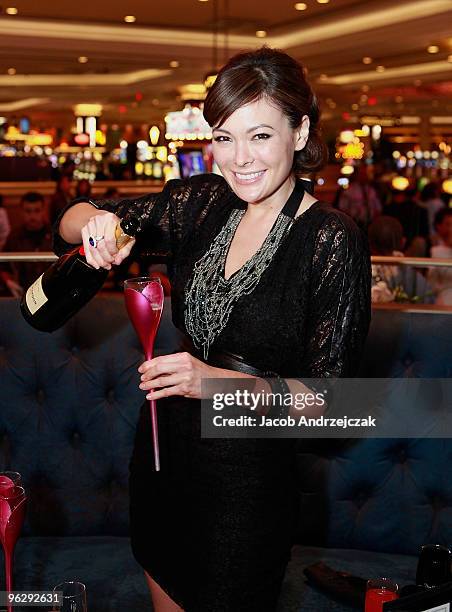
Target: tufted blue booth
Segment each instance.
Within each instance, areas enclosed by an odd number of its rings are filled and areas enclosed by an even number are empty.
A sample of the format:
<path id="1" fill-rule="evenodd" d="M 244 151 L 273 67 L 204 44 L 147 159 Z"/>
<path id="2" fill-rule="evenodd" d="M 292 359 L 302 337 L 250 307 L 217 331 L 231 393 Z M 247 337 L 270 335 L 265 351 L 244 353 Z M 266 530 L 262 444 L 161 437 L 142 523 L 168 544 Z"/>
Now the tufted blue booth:
<path id="1" fill-rule="evenodd" d="M 304 584 L 300 577 L 302 567 L 320 560 L 338 570 L 348 571 L 366 578 L 382 576 L 392 577 L 401 585 L 414 582 L 419 549 L 422 544 L 431 543 L 452 544 L 452 439 L 366 439 L 361 440 L 305 440 L 300 442 L 298 458 L 300 481 L 301 508 L 299 540 L 305 545 L 295 547 L 292 561 L 286 574 L 280 608 L 310 612 L 333 610 L 344 612 L 351 609 L 333 602 Z M 452 374 L 452 320 L 450 314 L 411 312 L 378 309 L 373 311 L 371 326 L 360 373 L 362 377 L 397 377 L 450 378 Z"/>
<path id="2" fill-rule="evenodd" d="M 64 580 L 78 579 L 88 584 L 89 612 L 149 609 L 149 596 L 143 575 L 132 556 L 128 539 L 128 465 L 138 413 L 145 394 L 138 389 L 138 365 L 143 360 L 139 343 L 127 317 L 121 296 L 97 297 L 62 329 L 50 335 L 35 331 L 23 321 L 16 300 L 3 298 L 0 305 L 0 469 L 14 469 L 23 475 L 29 498 L 26 525 L 17 549 L 16 589 L 47 589 Z M 166 300 L 161 328 L 156 343 L 156 354 L 172 350 L 176 343 L 176 333 L 170 322 L 170 303 Z"/>
<path id="3" fill-rule="evenodd" d="M 21 589 L 47 589 L 65 579 L 80 579 L 88 585 L 89 612 L 144 612 L 152 609 L 142 572 L 132 558 L 128 538 L 127 479 L 129 457 L 142 394 L 137 388 L 137 367 L 142 359 L 139 344 L 130 326 L 120 297 L 101 295 L 64 327 L 51 335 L 35 332 L 22 321 L 15 300 L 3 299 L 0 305 L 0 468 L 21 471 L 30 497 L 26 525 L 16 553 L 16 588 Z M 418 547 L 425 542 L 452 543 L 452 443 L 447 440 L 408 440 L 300 441 L 299 452 L 301 513 L 298 542 L 286 575 L 280 606 L 280 611 L 319 612 L 323 610 L 347 610 L 304 584 L 302 570 L 305 565 L 321 559 L 332 567 L 365 576 L 389 575 L 402 583 L 413 581 Z M 375 310 L 361 374 L 375 377 L 392 376 L 451 377 L 452 364 L 450 315 L 376 311 Z M 160 352 L 171 351 L 178 341 L 169 320 L 169 305 L 156 346 Z"/>

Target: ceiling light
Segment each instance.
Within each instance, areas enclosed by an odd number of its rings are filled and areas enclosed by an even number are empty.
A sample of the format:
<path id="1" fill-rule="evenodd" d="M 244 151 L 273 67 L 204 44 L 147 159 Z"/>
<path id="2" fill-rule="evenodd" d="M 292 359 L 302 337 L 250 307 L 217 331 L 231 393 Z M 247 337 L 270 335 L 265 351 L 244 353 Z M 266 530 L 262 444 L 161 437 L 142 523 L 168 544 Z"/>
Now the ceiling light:
<path id="1" fill-rule="evenodd" d="M 345 175 L 349 175 L 353 174 L 354 170 L 354 167 L 348 164 L 345 165 L 341 167 L 341 173 Z"/>
<path id="2" fill-rule="evenodd" d="M 177 60 L 173 60 L 169 62 L 169 66 L 172 68 L 178 68 L 180 64 L 179 63 Z"/>
<path id="3" fill-rule="evenodd" d="M 364 92 L 368 92 L 370 88 L 369 87 L 369 86 L 365 84 L 365 86 L 364 84 L 361 88 L 361 90 Z"/>
<path id="4" fill-rule="evenodd" d="M 427 47 L 427 49 L 428 53 L 433 54 L 435 54 L 439 52 L 439 47 L 436 45 L 431 45 Z"/>
<path id="5" fill-rule="evenodd" d="M 294 6 L 295 9 L 299 11 L 302 11 L 307 9 L 307 4 L 303 3 L 296 3 Z"/>
<path id="6" fill-rule="evenodd" d="M 366 56 L 362 58 L 362 62 L 365 64 L 371 64 L 373 60 L 371 57 L 367 56 Z"/>
<path id="7" fill-rule="evenodd" d="M 6 8 L 6 13 L 9 15 L 16 15 L 18 13 L 18 9 L 15 7 L 10 7 Z"/>
<path id="8" fill-rule="evenodd" d="M 328 78 L 329 77 L 325 74 L 320 74 L 319 78 L 317 79 L 321 82 L 323 82 L 327 80 Z"/>
<path id="9" fill-rule="evenodd" d="M 15 75 L 16 73 L 16 69 L 14 68 L 9 68 L 7 71 L 8 75 Z"/>
<path id="10" fill-rule="evenodd" d="M 320 4 L 325 4 L 329 3 L 329 0 L 318 0 L 316 1 Z"/>
<path id="11" fill-rule="evenodd" d="M 385 68 L 383 65 L 379 65 L 376 67 L 376 71 L 382 73 L 380 72 L 384 72 Z"/>
<path id="12" fill-rule="evenodd" d="M 452 55 L 449 55 L 447 59 L 449 63 L 452 63 Z"/>
<path id="13" fill-rule="evenodd" d="M 132 15 L 128 15 L 124 17 L 124 21 L 127 23 L 134 23 L 136 21 L 136 17 Z"/>
<path id="14" fill-rule="evenodd" d="M 73 109 L 75 116 L 80 117 L 90 117 L 88 116 L 100 117 L 102 113 L 103 108 L 101 104 L 90 104 L 83 103 L 79 104 L 76 104 Z"/>
<path id="15" fill-rule="evenodd" d="M 422 80 L 420 79 L 415 79 L 414 82 L 413 82 L 416 87 L 420 87 L 418 86 L 422 85 Z"/>
<path id="16" fill-rule="evenodd" d="M 352 110 L 356 110 L 355 111 L 359 109 L 359 105 L 355 103 L 351 105 Z"/>
<path id="17" fill-rule="evenodd" d="M 259 38 L 263 38 L 267 36 L 267 32 L 264 30 L 259 30 L 254 34 Z"/>
<path id="18" fill-rule="evenodd" d="M 79 56 L 78 58 L 78 62 L 83 64 L 88 62 L 88 57 L 84 56 Z"/>

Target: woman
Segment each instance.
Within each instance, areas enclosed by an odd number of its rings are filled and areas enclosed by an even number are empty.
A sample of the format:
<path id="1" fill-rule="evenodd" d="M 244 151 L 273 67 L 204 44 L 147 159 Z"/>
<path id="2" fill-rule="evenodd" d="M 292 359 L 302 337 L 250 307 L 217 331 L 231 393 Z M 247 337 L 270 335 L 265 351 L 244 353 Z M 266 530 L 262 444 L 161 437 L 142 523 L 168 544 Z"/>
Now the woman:
<path id="1" fill-rule="evenodd" d="M 3 196 L 0 195 L 0 251 L 2 251 L 6 242 L 6 241 L 11 229 L 8 213 L 6 209 L 3 204 Z"/>
<path id="2" fill-rule="evenodd" d="M 88 203 L 80 203 L 66 211 L 61 221 L 62 248 L 82 240 L 89 263 L 98 268 L 119 264 L 130 251 L 131 245 L 117 251 L 112 233 L 120 216 L 139 213 L 149 246 L 157 254 L 167 253 L 172 285 L 173 322 L 186 334 L 188 350 L 142 363 L 139 369 L 147 398 L 162 400 L 158 404 L 162 472 L 153 471 L 149 410 L 143 407 L 137 430 L 130 477 L 132 546 L 137 559 L 145 569 L 156 611 L 208 612 L 274 611 L 289 556 L 297 518 L 294 439 L 205 439 L 200 436 L 201 379 L 215 378 L 253 378 L 257 389 L 273 389 L 266 376 L 305 377 L 349 376 L 354 372 L 368 328 L 370 297 L 370 265 L 362 234 L 347 216 L 314 199 L 296 176 L 320 168 L 325 151 L 318 135 L 319 107 L 298 63 L 283 52 L 266 48 L 236 56 L 221 70 L 205 101 L 204 115 L 213 129 L 213 155 L 224 177 L 205 175 L 169 182 L 161 193 L 118 203 L 101 202 L 99 211 Z M 296 389 L 305 389 L 301 382 L 294 382 Z"/>
<path id="3" fill-rule="evenodd" d="M 428 218 L 430 240 L 433 244 L 437 244 L 437 236 L 435 232 L 435 215 L 441 210 L 445 208 L 445 204 L 440 197 L 440 188 L 438 183 L 434 182 L 430 182 L 425 185 L 421 193 L 419 205 L 427 210 Z"/>

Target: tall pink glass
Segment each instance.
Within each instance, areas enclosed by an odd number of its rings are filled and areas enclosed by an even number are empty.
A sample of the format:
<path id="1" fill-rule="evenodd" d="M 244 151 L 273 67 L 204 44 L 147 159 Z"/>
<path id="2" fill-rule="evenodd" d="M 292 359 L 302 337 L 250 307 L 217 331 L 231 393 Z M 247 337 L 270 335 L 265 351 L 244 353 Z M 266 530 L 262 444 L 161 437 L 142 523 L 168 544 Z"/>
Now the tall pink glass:
<path id="1" fill-rule="evenodd" d="M 26 496 L 23 487 L 16 485 L 12 479 L 5 475 L 0 476 L 0 540 L 4 552 L 5 564 L 5 573 L 6 591 L 12 591 L 12 578 L 14 549 L 20 534 L 23 525 L 25 514 Z M 8 612 L 12 612 L 12 606 L 8 606 Z"/>
<path id="2" fill-rule="evenodd" d="M 126 307 L 131 321 L 139 338 L 147 361 L 153 358 L 155 338 L 158 330 L 164 303 L 164 294 L 162 285 L 159 277 L 139 277 L 126 280 L 124 284 L 124 291 Z M 158 431 L 156 404 L 155 400 L 149 400 L 151 418 L 155 468 L 156 472 L 160 470 Z"/>

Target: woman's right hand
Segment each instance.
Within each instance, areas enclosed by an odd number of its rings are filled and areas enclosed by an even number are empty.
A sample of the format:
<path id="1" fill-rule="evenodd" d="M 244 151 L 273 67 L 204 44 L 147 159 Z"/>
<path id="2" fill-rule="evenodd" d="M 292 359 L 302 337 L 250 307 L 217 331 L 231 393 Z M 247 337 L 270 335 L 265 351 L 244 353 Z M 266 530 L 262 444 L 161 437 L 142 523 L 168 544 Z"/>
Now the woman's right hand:
<path id="1" fill-rule="evenodd" d="M 105 211 L 97 211 L 82 228 L 81 232 L 86 259 L 88 264 L 97 269 L 102 268 L 110 270 L 113 265 L 118 265 L 129 255 L 136 239 L 132 239 L 119 250 L 117 249 L 115 232 L 117 225 L 122 220 L 113 213 Z M 97 243 L 95 248 L 89 242 L 90 237 L 96 238 Z"/>

